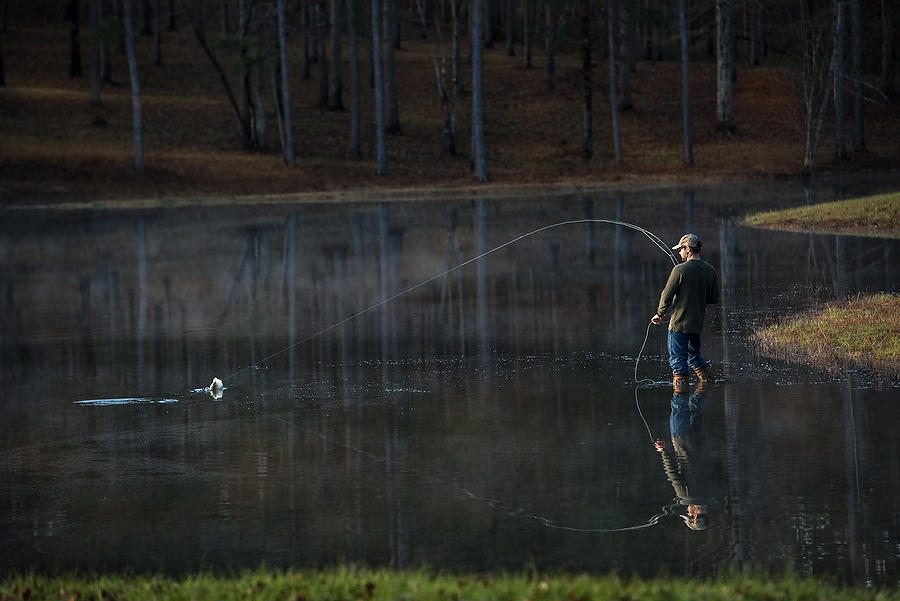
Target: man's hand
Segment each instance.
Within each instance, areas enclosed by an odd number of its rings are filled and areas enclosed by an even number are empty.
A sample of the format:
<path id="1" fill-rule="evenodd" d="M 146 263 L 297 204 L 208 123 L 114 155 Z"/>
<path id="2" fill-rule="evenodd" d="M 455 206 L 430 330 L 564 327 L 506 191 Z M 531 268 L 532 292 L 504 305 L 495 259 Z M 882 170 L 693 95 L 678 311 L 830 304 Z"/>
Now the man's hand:
<path id="1" fill-rule="evenodd" d="M 651 318 L 650 322 L 656 325 L 660 325 L 662 322 L 662 317 L 657 314 L 654 314 Z"/>

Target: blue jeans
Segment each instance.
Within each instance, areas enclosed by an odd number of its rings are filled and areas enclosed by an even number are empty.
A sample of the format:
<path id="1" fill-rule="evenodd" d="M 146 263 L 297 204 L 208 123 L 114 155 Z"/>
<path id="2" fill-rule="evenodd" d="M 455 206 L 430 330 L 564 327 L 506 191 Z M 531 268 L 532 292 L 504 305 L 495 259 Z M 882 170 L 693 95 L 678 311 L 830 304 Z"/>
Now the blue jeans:
<path id="1" fill-rule="evenodd" d="M 670 427 L 671 437 L 676 437 L 699 433 L 703 432 L 703 413 L 708 398 L 705 394 L 684 394 L 675 394 L 671 402 Z"/>
<path id="2" fill-rule="evenodd" d="M 669 361 L 673 374 L 689 374 L 691 370 L 697 370 L 711 363 L 700 354 L 700 333 L 682 333 L 669 330 L 667 342 L 670 357 Z"/>

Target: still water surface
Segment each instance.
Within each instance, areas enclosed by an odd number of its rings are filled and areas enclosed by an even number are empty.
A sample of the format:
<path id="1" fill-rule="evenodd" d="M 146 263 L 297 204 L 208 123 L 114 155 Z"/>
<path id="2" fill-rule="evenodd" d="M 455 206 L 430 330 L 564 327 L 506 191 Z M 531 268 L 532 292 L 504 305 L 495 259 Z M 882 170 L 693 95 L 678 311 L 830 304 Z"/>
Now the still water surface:
<path id="1" fill-rule="evenodd" d="M 3 338 L 0 388 L 0 568 L 72 568 L 178 572 L 206 567 L 311 566 L 342 562 L 466 570 L 585 570 L 590 572 L 712 574 L 743 564 L 862 583 L 900 586 L 900 450 L 898 384 L 846 370 L 830 372 L 759 356 L 748 336 L 760 324 L 863 292 L 898 291 L 898 241 L 769 232 L 741 227 L 734 218 L 747 211 L 805 204 L 813 199 L 801 186 L 787 182 L 774 186 L 651 190 L 621 194 L 448 202 L 167 209 L 141 211 L 5 212 L 0 229 L 0 334 Z M 704 258 L 719 269 L 723 301 L 709 311 L 703 345 L 719 380 L 710 388 L 674 397 L 668 381 L 664 328 L 646 326 L 672 262 L 638 232 L 603 224 L 566 226 L 532 236 L 383 304 L 379 302 L 528 231 L 556 222 L 584 218 L 617 219 L 643 225 L 673 245 L 684 231 L 696 231 L 704 241 Z M 898 181 L 826 182 L 812 191 L 818 201 L 898 188 Z M 705 507 L 705 530 L 690 530 L 683 519 L 689 504 Z M 218 400 L 204 390 L 214 375 L 227 387 Z"/>

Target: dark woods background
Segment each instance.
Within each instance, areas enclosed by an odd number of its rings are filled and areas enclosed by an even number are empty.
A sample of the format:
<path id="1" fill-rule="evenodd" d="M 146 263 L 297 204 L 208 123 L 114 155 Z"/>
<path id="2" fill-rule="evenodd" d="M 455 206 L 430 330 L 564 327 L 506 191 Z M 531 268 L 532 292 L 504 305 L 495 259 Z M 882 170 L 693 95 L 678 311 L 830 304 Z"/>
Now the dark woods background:
<path id="1" fill-rule="evenodd" d="M 38 170 L 70 169 L 77 180 L 90 172 L 89 192 L 103 189 L 91 165 L 111 161 L 119 182 L 122 154 L 139 174 L 148 168 L 158 181 L 173 179 L 206 192 L 264 176 L 279 183 L 254 182 L 240 192 L 325 189 L 347 180 L 366 187 L 376 175 L 395 174 L 408 184 L 475 180 L 529 181 L 560 177 L 765 175 L 832 170 L 883 170 L 896 163 L 896 0 L 755 1 L 751 0 L 246 0 L 48 0 L 30 3 L 1 1 L 0 82 L 5 87 L 1 128 L 9 138 L 4 175 L 23 180 L 28 161 Z M 76 152 L 26 149 L 41 136 L 79 141 Z M 257 162 L 260 153 L 303 171 L 287 176 L 270 160 Z M 51 129 L 49 121 L 75 121 L 81 129 Z M 66 97 L 51 97 L 48 89 L 65 89 Z M 105 125 L 117 126 L 114 136 L 98 130 Z M 5 196 L 22 197 L 12 184 Z M 214 155 L 237 150 L 227 161 Z"/>

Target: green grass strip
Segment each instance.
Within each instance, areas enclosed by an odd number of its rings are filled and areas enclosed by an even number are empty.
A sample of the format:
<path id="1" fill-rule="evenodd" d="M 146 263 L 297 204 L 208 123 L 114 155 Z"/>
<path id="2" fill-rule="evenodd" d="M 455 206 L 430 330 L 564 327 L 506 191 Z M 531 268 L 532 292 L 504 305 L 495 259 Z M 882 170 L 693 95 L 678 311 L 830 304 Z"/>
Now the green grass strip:
<path id="1" fill-rule="evenodd" d="M 813 315 L 799 317 L 773 325 L 756 333 L 755 337 L 765 351 L 794 360 L 808 361 L 824 367 L 859 364 L 874 371 L 900 375 L 900 295 L 879 294 L 852 299 L 844 303 L 830 306 Z"/>
<path id="2" fill-rule="evenodd" d="M 900 237 L 900 192 L 891 193 L 860 198 L 810 205 L 788 209 L 754 214 L 746 217 L 744 221 L 749 225 L 799 231 L 844 233 L 882 237 Z"/>
<path id="3" fill-rule="evenodd" d="M 770 601 L 774 599 L 790 599 L 795 601 L 846 600 L 900 601 L 900 590 L 839 586 L 790 574 L 778 576 L 739 574 L 707 579 L 690 579 L 682 577 L 635 578 L 625 579 L 618 576 L 506 574 L 460 576 L 420 571 L 335 567 L 321 570 L 300 570 L 282 571 L 261 569 L 224 576 L 200 573 L 176 578 L 145 575 L 68 575 L 49 576 L 33 574 L 11 575 L 0 581 L 0 601 L 22 600 L 87 601 L 223 601 L 252 599 L 258 601 L 543 601 L 639 600 L 643 601 L 714 600 Z"/>

